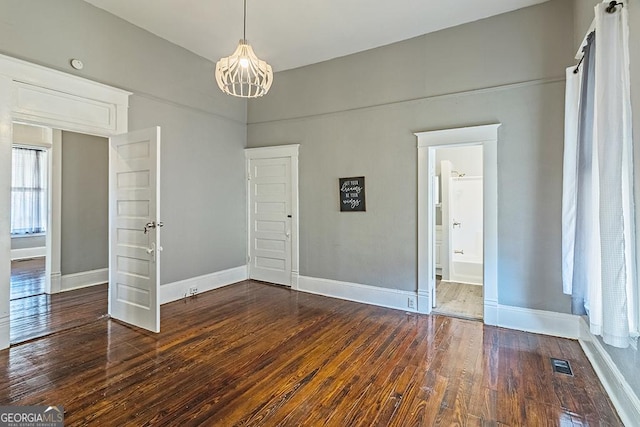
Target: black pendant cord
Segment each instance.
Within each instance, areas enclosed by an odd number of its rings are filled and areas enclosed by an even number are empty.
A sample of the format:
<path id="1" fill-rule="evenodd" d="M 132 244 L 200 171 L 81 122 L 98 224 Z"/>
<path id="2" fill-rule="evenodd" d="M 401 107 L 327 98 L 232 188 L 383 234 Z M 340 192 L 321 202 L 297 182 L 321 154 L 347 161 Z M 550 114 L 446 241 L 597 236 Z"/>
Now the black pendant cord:
<path id="1" fill-rule="evenodd" d="M 610 2 L 608 7 L 606 8 L 606 12 L 611 14 L 617 11 L 616 7 L 619 5 L 619 6 L 624 7 L 624 5 L 622 2 L 618 2 L 614 0 Z"/>
<path id="2" fill-rule="evenodd" d="M 243 32 L 243 39 L 246 43 L 246 0 L 244 0 L 244 15 Z"/>

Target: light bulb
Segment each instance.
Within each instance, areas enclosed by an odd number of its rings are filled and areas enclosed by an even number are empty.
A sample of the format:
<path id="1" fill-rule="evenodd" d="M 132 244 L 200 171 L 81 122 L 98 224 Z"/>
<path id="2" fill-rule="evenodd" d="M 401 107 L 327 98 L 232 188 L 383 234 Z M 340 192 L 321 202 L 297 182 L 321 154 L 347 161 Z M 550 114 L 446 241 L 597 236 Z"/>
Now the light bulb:
<path id="1" fill-rule="evenodd" d="M 249 62 L 248 58 L 244 57 L 242 57 L 239 61 L 241 67 L 246 68 L 249 66 Z"/>

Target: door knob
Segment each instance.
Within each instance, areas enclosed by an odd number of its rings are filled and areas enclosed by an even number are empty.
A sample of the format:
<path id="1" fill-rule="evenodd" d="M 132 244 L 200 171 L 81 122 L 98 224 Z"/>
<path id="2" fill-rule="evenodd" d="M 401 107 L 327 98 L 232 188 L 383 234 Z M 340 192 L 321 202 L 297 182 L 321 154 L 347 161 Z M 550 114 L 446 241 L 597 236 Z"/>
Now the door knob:
<path id="1" fill-rule="evenodd" d="M 156 261 L 156 247 L 155 243 L 152 242 L 149 248 L 146 249 L 146 253 L 150 255 L 151 255 L 151 261 L 155 263 Z"/>
<path id="2" fill-rule="evenodd" d="M 164 226 L 163 222 L 158 222 L 157 225 L 155 221 L 151 221 L 151 222 L 146 223 L 143 230 L 145 235 L 146 234 L 148 233 L 150 229 L 158 227 L 159 228 L 160 228 Z"/>

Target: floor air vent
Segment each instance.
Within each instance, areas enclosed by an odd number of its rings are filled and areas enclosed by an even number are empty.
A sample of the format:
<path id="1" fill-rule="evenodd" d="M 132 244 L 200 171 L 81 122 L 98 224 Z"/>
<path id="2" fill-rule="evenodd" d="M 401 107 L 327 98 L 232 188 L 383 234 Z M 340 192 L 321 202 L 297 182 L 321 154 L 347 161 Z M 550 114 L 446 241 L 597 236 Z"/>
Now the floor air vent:
<path id="1" fill-rule="evenodd" d="M 562 374 L 573 376 L 573 373 L 570 364 L 567 360 L 552 358 L 551 357 L 552 368 L 553 366 L 553 371 Z"/>

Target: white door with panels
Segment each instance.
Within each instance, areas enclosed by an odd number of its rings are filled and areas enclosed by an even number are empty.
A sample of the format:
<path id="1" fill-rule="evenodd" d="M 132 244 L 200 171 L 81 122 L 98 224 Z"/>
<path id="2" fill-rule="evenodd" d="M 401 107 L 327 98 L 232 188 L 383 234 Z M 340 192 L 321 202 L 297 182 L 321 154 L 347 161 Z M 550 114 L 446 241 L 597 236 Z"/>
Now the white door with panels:
<path id="1" fill-rule="evenodd" d="M 291 286 L 292 260 L 292 184 L 291 157 L 280 157 L 278 158 L 252 158 L 248 160 L 249 198 L 249 278 L 283 285 Z"/>
<path id="2" fill-rule="evenodd" d="M 160 272 L 160 228 L 164 225 L 160 221 L 160 128 L 156 127 L 120 135 L 110 138 L 110 161 L 109 172 L 110 198 L 109 203 L 110 235 L 109 286 L 109 313 L 112 318 L 155 332 L 160 332 L 160 301 L 159 294 Z"/>

